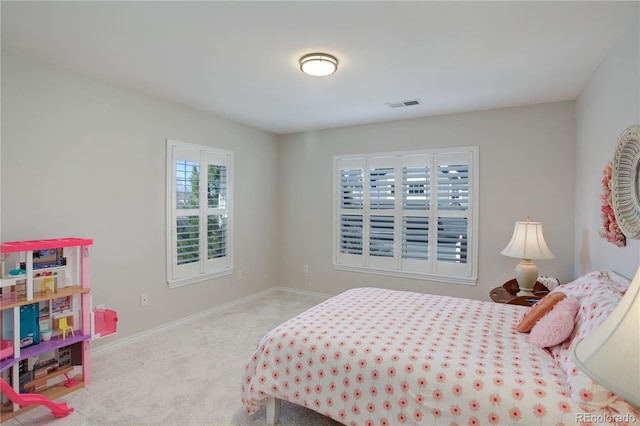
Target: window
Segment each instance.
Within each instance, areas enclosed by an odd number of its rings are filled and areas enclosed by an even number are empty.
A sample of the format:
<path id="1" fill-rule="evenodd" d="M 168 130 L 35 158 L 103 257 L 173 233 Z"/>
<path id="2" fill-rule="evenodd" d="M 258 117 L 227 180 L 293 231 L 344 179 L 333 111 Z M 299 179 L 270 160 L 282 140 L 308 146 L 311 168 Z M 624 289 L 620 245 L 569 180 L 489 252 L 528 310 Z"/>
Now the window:
<path id="1" fill-rule="evenodd" d="M 234 153 L 167 139 L 167 249 L 167 280 L 171 288 L 225 275 L 232 273 L 233 263 L 232 173 Z"/>
<path id="2" fill-rule="evenodd" d="M 336 193 L 334 213 L 334 265 L 338 269 L 387 274 L 465 284 L 475 284 L 477 273 L 477 223 L 478 147 L 468 147 L 451 150 L 429 150 L 395 153 L 342 156 L 334 157 L 335 189 Z"/>

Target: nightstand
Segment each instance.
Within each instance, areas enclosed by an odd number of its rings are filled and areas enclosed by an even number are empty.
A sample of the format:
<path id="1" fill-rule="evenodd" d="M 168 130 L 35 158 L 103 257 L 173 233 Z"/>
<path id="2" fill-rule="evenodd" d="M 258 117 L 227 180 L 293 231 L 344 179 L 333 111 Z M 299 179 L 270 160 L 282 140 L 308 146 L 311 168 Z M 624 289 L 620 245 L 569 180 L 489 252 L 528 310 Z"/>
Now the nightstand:
<path id="1" fill-rule="evenodd" d="M 534 304 L 550 292 L 549 290 L 545 285 L 538 281 L 537 281 L 534 286 L 533 296 L 517 296 L 519 289 L 516 279 L 511 279 L 499 287 L 495 288 L 490 291 L 490 296 L 493 301 L 497 303 L 503 303 L 530 306 Z"/>

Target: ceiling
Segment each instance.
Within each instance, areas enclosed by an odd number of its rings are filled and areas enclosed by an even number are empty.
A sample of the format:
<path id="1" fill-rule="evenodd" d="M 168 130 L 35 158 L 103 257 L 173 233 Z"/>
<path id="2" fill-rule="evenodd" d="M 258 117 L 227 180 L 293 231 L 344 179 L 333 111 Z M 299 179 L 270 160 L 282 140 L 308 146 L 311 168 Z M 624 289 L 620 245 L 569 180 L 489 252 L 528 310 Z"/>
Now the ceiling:
<path id="1" fill-rule="evenodd" d="M 582 1 L 558 2 L 411 1 L 253 1 L 59 2 L 1 1 L 2 50 L 63 69 L 219 115 L 276 134 L 280 134 L 435 115 L 575 99 L 597 67 L 638 14 L 640 2 Z M 298 58 L 309 52 L 328 52 L 340 60 L 338 72 L 325 78 L 306 76 L 299 71 Z M 419 99 L 420 105 L 392 109 L 386 103 Z"/>

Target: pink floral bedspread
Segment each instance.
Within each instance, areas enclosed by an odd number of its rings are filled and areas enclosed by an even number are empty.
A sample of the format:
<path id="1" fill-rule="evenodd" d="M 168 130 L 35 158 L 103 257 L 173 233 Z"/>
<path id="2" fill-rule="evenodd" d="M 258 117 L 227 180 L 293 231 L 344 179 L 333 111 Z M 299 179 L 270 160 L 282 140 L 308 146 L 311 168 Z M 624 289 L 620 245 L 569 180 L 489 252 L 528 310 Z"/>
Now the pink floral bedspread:
<path id="1" fill-rule="evenodd" d="M 344 292 L 310 309 L 269 332 L 262 340 L 246 365 L 242 380 L 242 400 L 248 413 L 253 413 L 263 405 L 266 397 L 271 396 L 305 406 L 345 424 L 364 425 L 429 424 L 501 424 L 552 425 L 581 423 L 578 413 L 585 411 L 573 402 L 566 384 L 566 375 L 548 351 L 529 346 L 526 335 L 514 330 L 526 307 L 439 296 L 372 288 L 359 288 Z"/>

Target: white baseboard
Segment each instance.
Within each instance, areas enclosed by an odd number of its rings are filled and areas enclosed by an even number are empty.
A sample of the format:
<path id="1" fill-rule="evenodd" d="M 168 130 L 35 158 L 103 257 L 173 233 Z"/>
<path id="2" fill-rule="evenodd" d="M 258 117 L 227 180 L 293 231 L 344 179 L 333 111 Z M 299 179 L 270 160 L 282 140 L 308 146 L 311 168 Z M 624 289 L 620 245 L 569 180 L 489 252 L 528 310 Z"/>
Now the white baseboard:
<path id="1" fill-rule="evenodd" d="M 291 288 L 290 287 L 276 286 L 277 287 L 273 287 L 273 289 L 293 293 L 307 295 L 316 297 L 320 297 L 329 298 L 333 296 L 328 294 L 308 291 L 306 290 Z"/>
<path id="2" fill-rule="evenodd" d="M 277 286 L 253 294 L 212 308 L 180 319 L 113 342 L 92 350 L 92 353 L 95 355 L 128 345 L 174 328 L 197 320 L 212 313 L 222 311 L 239 304 L 251 301 L 277 291 L 281 291 L 319 297 L 329 298 L 331 295 L 286 287 L 281 286 Z"/>

